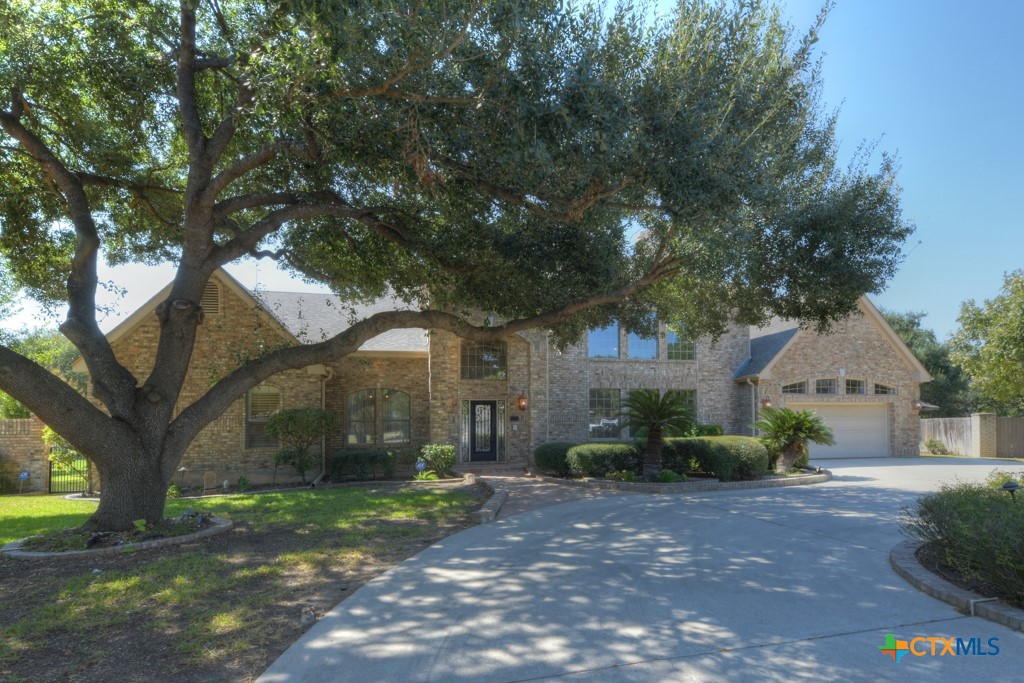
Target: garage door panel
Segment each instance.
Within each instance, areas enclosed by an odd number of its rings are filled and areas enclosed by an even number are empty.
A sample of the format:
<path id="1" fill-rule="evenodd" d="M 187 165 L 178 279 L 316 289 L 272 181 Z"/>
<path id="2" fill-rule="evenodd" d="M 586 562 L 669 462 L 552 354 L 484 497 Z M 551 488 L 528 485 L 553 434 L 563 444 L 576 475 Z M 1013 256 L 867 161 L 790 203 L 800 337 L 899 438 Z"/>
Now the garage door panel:
<path id="1" fill-rule="evenodd" d="M 823 459 L 869 457 L 889 457 L 889 447 L 888 408 L 887 404 L 795 404 L 788 406 L 794 409 L 814 410 L 832 430 L 836 442 L 835 446 L 825 446 L 818 444 L 809 444 L 810 459 Z"/>

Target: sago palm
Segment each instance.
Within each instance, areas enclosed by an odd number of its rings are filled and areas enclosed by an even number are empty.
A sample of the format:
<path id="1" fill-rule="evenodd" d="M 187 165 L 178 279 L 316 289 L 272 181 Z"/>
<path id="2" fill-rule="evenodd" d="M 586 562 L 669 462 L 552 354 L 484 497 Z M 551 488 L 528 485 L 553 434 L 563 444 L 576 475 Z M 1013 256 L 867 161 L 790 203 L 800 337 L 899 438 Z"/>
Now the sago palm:
<path id="1" fill-rule="evenodd" d="M 622 404 L 626 411 L 625 422 L 634 434 L 646 430 L 647 440 L 643 455 L 643 475 L 648 478 L 656 476 L 661 467 L 661 452 L 665 431 L 671 430 L 685 431 L 693 425 L 693 413 L 685 396 L 675 391 L 668 391 L 661 395 L 655 390 L 641 390 L 633 390 Z"/>
<path id="2" fill-rule="evenodd" d="M 812 442 L 823 445 L 835 445 L 833 433 L 821 417 L 812 410 L 794 410 L 786 408 L 766 408 L 761 411 L 759 420 L 752 425 L 761 432 L 761 440 L 771 449 L 777 449 L 780 455 L 776 463 L 776 472 L 784 472 L 793 468 L 796 462 L 807 453 L 807 443 Z"/>

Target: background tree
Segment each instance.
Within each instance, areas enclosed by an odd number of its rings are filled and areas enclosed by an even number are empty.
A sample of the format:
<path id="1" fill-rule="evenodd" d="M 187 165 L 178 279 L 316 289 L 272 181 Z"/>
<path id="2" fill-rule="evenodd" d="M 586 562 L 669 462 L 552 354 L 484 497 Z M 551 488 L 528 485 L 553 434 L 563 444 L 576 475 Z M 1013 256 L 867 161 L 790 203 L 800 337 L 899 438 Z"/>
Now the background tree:
<path id="1" fill-rule="evenodd" d="M 81 392 L 85 389 L 86 377 L 72 370 L 72 364 L 78 356 L 78 351 L 68 340 L 55 329 L 47 328 L 39 328 L 34 330 L 25 329 L 15 333 L 6 332 L 3 336 L 3 342 L 12 350 L 30 359 L 59 377 Z M 5 419 L 27 418 L 32 413 L 24 404 L 0 390 L 0 418 Z"/>
<path id="2" fill-rule="evenodd" d="M 686 2 L 665 22 L 652 26 L 629 7 L 604 16 L 595 8 L 575 9 L 554 0 L 413 4 L 395 1 L 75 0 L 59 3 L 11 0 L 0 5 L 0 223 L 0 253 L 11 282 L 39 301 L 68 306 L 61 331 L 82 353 L 98 408 L 26 356 L 0 346 L 0 386 L 96 462 L 103 484 L 103 498 L 86 528 L 128 528 L 134 519 L 160 520 L 168 484 L 188 443 L 247 390 L 281 370 L 339 360 L 379 333 L 395 328 L 440 328 L 477 341 L 496 341 L 522 330 L 547 327 L 561 344 L 614 319 L 641 335 L 654 333 L 649 311 L 656 309 L 694 334 L 723 332 L 730 320 L 757 325 L 776 315 L 825 325 L 854 311 L 860 294 L 878 291 L 893 273 L 910 227 L 901 219 L 893 166 L 887 157 L 872 171 L 863 155 L 844 167 L 837 162 L 833 117 L 820 114 L 818 73 L 809 55 L 822 19 L 799 41 L 768 4 Z M 415 309 L 378 313 L 319 343 L 272 350 L 240 365 L 190 404 L 177 405 L 196 339 L 203 287 L 216 268 L 248 256 L 273 258 L 306 277 L 328 283 L 345 300 L 364 302 L 391 290 Z M 168 298 L 157 309 L 160 332 L 152 373 L 137 378 L 119 362 L 96 322 L 97 263 L 100 252 L 109 263 L 171 261 L 178 267 Z M 491 310 L 507 322 L 487 327 L 470 325 L 463 311 Z"/>
<path id="3" fill-rule="evenodd" d="M 933 331 L 922 327 L 921 322 L 927 313 L 910 311 L 904 312 L 883 310 L 882 314 L 900 337 L 932 376 L 934 380 L 921 385 L 921 399 L 939 407 L 937 411 L 925 413 L 924 417 L 953 417 L 970 415 L 975 409 L 976 398 L 972 392 L 969 375 L 952 360 L 949 344 L 938 341 Z"/>
<path id="4" fill-rule="evenodd" d="M 999 295 L 979 305 L 972 300 L 963 303 L 958 318 L 959 327 L 951 337 L 952 359 L 971 376 L 973 389 L 976 393 L 979 408 L 1009 416 L 1024 415 L 1024 269 L 1006 275 Z"/>
<path id="5" fill-rule="evenodd" d="M 661 469 L 662 461 L 661 452 L 666 432 L 683 433 L 694 426 L 694 416 L 687 399 L 678 392 L 670 390 L 662 394 L 655 390 L 640 389 L 631 391 L 628 397 L 623 403 L 625 424 L 635 436 L 646 436 L 646 444 L 642 455 L 643 475 L 649 480 L 654 480 Z"/>

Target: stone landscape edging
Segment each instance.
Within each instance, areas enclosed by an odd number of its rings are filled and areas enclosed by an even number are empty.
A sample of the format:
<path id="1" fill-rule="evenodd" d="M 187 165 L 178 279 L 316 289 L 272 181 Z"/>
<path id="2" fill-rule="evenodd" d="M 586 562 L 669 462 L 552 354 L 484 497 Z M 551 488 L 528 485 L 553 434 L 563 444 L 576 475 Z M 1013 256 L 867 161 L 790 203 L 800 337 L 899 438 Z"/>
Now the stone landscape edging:
<path id="1" fill-rule="evenodd" d="M 922 565 L 916 557 L 916 552 L 921 546 L 910 541 L 904 541 L 892 548 L 889 554 L 890 563 L 896 573 L 917 589 L 935 598 L 951 605 L 964 614 L 981 617 L 1001 624 L 1015 630 L 1024 632 L 1024 611 L 959 587 L 947 581 Z"/>
<path id="2" fill-rule="evenodd" d="M 564 479 L 530 472 L 530 476 L 549 482 L 563 485 L 608 490 L 617 490 L 630 492 L 660 494 L 758 489 L 817 484 L 832 480 L 832 473 L 825 469 L 822 473 L 788 476 L 760 480 L 723 482 L 716 480 L 698 480 L 674 483 L 620 482 L 586 478 L 580 479 Z"/>
<path id="3" fill-rule="evenodd" d="M 0 553 L 7 557 L 19 559 L 37 559 L 58 557 L 75 559 L 83 557 L 98 556 L 110 556 L 138 551 L 178 545 L 226 532 L 233 527 L 232 519 L 215 517 L 210 519 L 210 526 L 190 534 L 166 538 L 155 539 L 109 547 L 63 552 L 22 550 L 21 546 L 27 538 L 13 541 L 0 548 Z"/>

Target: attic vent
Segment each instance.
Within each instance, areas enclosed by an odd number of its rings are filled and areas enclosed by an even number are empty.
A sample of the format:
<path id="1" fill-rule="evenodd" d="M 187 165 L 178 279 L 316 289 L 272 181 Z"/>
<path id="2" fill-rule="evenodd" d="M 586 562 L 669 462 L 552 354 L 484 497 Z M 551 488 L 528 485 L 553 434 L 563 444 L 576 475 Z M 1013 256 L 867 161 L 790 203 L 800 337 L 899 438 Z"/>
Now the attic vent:
<path id="1" fill-rule="evenodd" d="M 200 304 L 206 315 L 217 314 L 221 314 L 221 307 L 220 288 L 217 283 L 211 281 L 206 284 L 202 296 Z"/>

